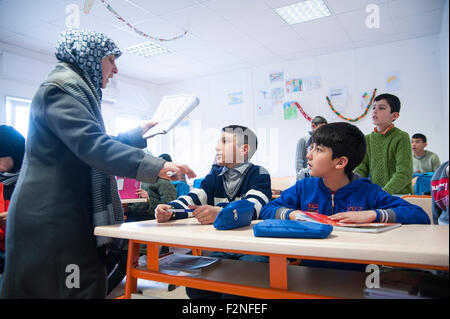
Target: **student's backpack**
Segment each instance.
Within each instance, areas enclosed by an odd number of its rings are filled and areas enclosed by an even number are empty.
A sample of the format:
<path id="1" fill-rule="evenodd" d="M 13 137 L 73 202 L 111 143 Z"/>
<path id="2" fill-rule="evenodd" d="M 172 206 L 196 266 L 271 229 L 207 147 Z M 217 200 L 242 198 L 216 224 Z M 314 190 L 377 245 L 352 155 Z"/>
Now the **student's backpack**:
<path id="1" fill-rule="evenodd" d="M 414 194 L 417 195 L 430 195 L 431 193 L 431 180 L 434 173 L 435 172 L 428 172 L 426 173 L 417 173 L 412 176 L 414 177 L 418 177 L 415 185 Z"/>

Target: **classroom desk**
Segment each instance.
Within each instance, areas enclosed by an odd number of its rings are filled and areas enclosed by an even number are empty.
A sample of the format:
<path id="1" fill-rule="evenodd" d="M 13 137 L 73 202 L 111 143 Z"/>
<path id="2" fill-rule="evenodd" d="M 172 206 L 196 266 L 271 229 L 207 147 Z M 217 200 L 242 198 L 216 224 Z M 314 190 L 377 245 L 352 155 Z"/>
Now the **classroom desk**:
<path id="1" fill-rule="evenodd" d="M 136 289 L 138 278 L 239 295 L 260 298 L 363 298 L 363 290 L 368 274 L 361 272 L 288 265 L 287 258 L 323 260 L 402 267 L 442 270 L 449 271 L 449 227 L 433 225 L 404 225 L 399 228 L 379 234 L 333 231 L 326 239 L 295 239 L 254 237 L 252 226 L 225 231 L 216 230 L 212 225 L 202 225 L 194 218 L 190 218 L 157 224 L 155 220 L 117 225 L 96 227 L 94 231 L 95 235 L 129 239 L 128 259 L 125 298 L 129 298 Z M 223 260 L 217 265 L 194 276 L 179 276 L 166 274 L 163 269 L 159 269 L 158 252 L 158 245 L 191 248 L 194 254 L 200 254 L 201 250 L 222 251 L 269 256 L 270 263 L 252 263 L 241 261 Z M 147 244 L 147 268 L 134 266 L 133 261 L 139 255 L 139 244 Z M 252 225 L 259 222 L 253 220 Z"/>
<path id="2" fill-rule="evenodd" d="M 140 203 L 144 203 L 148 201 L 144 198 L 136 198 L 134 199 L 121 199 L 121 203 L 123 204 Z"/>

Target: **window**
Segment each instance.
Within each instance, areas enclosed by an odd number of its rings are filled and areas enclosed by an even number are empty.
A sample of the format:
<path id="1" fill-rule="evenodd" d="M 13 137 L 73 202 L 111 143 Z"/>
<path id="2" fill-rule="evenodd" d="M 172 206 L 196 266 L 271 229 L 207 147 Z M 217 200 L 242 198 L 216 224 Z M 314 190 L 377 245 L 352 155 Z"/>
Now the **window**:
<path id="1" fill-rule="evenodd" d="M 14 127 L 18 131 L 26 138 L 27 136 L 29 121 L 29 116 L 30 110 L 31 100 L 28 99 L 6 96 L 6 124 Z"/>
<path id="2" fill-rule="evenodd" d="M 125 132 L 134 128 L 141 125 L 144 121 L 140 119 L 135 117 L 124 115 L 120 115 L 116 116 L 115 121 L 116 134 Z"/>

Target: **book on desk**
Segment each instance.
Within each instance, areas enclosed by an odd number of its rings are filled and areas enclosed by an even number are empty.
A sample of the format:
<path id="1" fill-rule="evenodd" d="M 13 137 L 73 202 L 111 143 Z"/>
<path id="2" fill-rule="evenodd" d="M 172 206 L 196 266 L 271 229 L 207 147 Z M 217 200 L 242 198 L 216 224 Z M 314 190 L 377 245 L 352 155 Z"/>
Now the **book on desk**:
<path id="1" fill-rule="evenodd" d="M 300 221 L 305 221 L 318 223 L 332 225 L 334 230 L 339 231 L 364 232 L 369 233 L 379 233 L 383 232 L 400 227 L 402 225 L 399 223 L 359 223 L 361 224 L 354 223 L 342 223 L 331 220 L 329 216 L 313 212 L 308 212 L 302 211 L 297 213 L 296 219 Z"/>
<path id="2" fill-rule="evenodd" d="M 161 269 L 170 270 L 175 270 L 187 272 L 200 272 L 211 267 L 219 262 L 220 258 L 201 256 L 190 255 L 186 254 L 172 253 L 159 259 L 159 265 Z"/>

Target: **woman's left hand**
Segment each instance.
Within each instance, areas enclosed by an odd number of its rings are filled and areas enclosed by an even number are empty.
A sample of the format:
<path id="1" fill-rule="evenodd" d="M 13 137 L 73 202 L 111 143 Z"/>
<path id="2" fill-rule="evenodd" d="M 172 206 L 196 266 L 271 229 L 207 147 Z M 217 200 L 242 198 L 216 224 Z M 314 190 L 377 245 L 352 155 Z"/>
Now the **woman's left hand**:
<path id="1" fill-rule="evenodd" d="M 158 124 L 158 122 L 150 121 L 148 122 L 147 122 L 141 125 L 142 131 L 142 135 L 143 137 L 145 133 L 150 129 Z M 150 137 L 145 137 L 148 138 Z"/>

